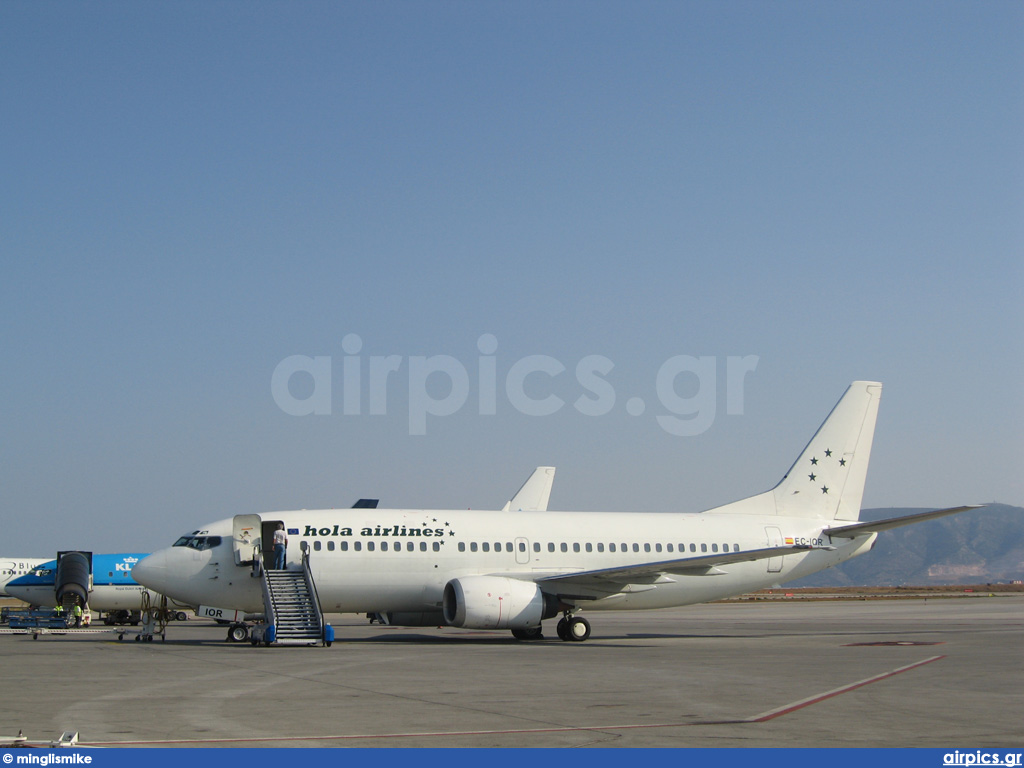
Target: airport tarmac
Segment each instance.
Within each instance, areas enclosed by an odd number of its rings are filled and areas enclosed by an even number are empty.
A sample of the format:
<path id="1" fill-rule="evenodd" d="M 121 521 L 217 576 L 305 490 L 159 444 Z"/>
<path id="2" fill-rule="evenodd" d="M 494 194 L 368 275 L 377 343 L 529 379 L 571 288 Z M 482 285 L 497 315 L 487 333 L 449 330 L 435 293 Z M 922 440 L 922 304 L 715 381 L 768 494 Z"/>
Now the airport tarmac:
<path id="1" fill-rule="evenodd" d="M 118 642 L 115 635 L 94 634 L 75 637 L 0 636 L 3 688 L 0 733 L 47 739 L 66 731 L 79 731 L 81 742 L 110 747 L 745 747 L 1022 747 L 1024 735 L 1024 595 L 921 600 L 816 602 L 737 602 L 644 612 L 587 614 L 595 630 L 587 642 L 517 642 L 506 632 L 380 627 L 353 615 L 329 616 L 338 636 L 332 648 L 261 648 L 225 642 L 226 629 L 199 621 L 170 624 L 166 642 Z"/>

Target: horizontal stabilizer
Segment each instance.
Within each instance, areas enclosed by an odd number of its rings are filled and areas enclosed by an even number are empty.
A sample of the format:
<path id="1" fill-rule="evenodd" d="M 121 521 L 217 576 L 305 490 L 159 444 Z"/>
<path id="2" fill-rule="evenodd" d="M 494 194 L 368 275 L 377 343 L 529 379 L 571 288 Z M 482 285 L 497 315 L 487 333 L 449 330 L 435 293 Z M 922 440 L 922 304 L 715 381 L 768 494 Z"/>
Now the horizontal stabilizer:
<path id="1" fill-rule="evenodd" d="M 886 519 L 872 522 L 866 522 L 826 529 L 822 532 L 831 537 L 851 538 L 926 521 L 974 509 L 982 508 L 987 505 L 968 505 Z"/>

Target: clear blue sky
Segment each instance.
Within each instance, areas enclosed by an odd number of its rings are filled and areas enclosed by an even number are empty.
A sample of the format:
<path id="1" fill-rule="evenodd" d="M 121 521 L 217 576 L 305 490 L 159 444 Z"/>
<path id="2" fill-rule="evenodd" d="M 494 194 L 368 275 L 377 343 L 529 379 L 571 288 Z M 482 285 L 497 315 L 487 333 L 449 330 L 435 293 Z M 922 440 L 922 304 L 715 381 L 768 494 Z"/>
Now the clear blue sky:
<path id="1" fill-rule="evenodd" d="M 68 546 L 107 551 L 153 549 L 203 522 L 245 512 L 348 505 L 360 496 L 381 497 L 383 506 L 492 508 L 505 502 L 535 465 L 557 465 L 553 508 L 700 511 L 774 486 L 851 380 L 876 379 L 886 384 L 864 505 L 925 507 L 989 501 L 1024 504 L 1024 311 L 1024 5 L 1018 2 L 792 3 L 7 3 L 0 5 L 0 322 L 0 508 L 5 554 L 44 555 Z M 656 418 L 667 413 L 655 382 L 661 366 L 678 355 L 711 357 L 717 379 L 676 378 L 677 397 L 712 393 L 716 416 L 700 435 L 669 435 Z M 466 403 L 452 415 L 427 417 L 426 435 L 409 434 L 413 357 L 452 357 L 469 373 Z M 270 394 L 274 368 L 292 355 L 331 357 L 331 415 L 288 416 Z M 356 333 L 364 378 L 373 356 L 398 356 L 383 415 L 371 415 L 365 379 L 359 414 L 344 414 L 344 337 Z M 546 355 L 565 366 L 563 374 L 527 376 L 525 391 L 534 401 L 553 394 L 566 404 L 551 416 L 527 416 L 504 391 L 510 369 L 528 355 Z M 600 417 L 579 413 L 576 364 L 591 354 L 609 359 L 614 406 Z M 496 415 L 481 415 L 478 338 L 495 337 Z M 743 414 L 726 413 L 729 357 L 757 356 L 757 368 L 743 379 Z M 317 394 L 311 375 L 290 379 L 293 399 Z M 443 400 L 448 379 L 435 373 L 426 391 Z M 639 416 L 626 409 L 633 397 L 647 405 Z"/>

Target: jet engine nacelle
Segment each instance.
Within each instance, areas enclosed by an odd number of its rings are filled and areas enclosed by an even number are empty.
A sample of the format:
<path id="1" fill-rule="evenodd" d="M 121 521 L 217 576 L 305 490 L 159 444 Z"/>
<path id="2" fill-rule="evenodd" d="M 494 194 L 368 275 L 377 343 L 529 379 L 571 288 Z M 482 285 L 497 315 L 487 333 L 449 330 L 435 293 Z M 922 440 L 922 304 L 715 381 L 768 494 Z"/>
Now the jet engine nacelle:
<path id="1" fill-rule="evenodd" d="M 545 595 L 536 583 L 511 578 L 491 576 L 468 576 L 451 580 L 445 586 L 443 596 L 443 610 L 445 621 L 452 626 L 476 629 L 527 629 L 539 626 L 542 620 L 558 614 L 558 600 L 550 595 Z"/>

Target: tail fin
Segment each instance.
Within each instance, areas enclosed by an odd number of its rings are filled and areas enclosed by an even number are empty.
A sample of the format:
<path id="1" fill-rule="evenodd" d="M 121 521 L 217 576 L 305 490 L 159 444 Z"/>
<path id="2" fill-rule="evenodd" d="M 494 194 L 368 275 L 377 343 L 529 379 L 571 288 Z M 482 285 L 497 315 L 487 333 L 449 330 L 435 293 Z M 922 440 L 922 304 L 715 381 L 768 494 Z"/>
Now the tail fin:
<path id="1" fill-rule="evenodd" d="M 546 511 L 548 505 L 556 467 L 537 467 L 534 472 L 517 492 L 514 497 L 505 504 L 502 511 Z"/>
<path id="2" fill-rule="evenodd" d="M 882 386 L 876 382 L 857 381 L 852 383 L 794 464 L 773 491 L 777 514 L 783 515 L 854 521 L 858 521 Z"/>

